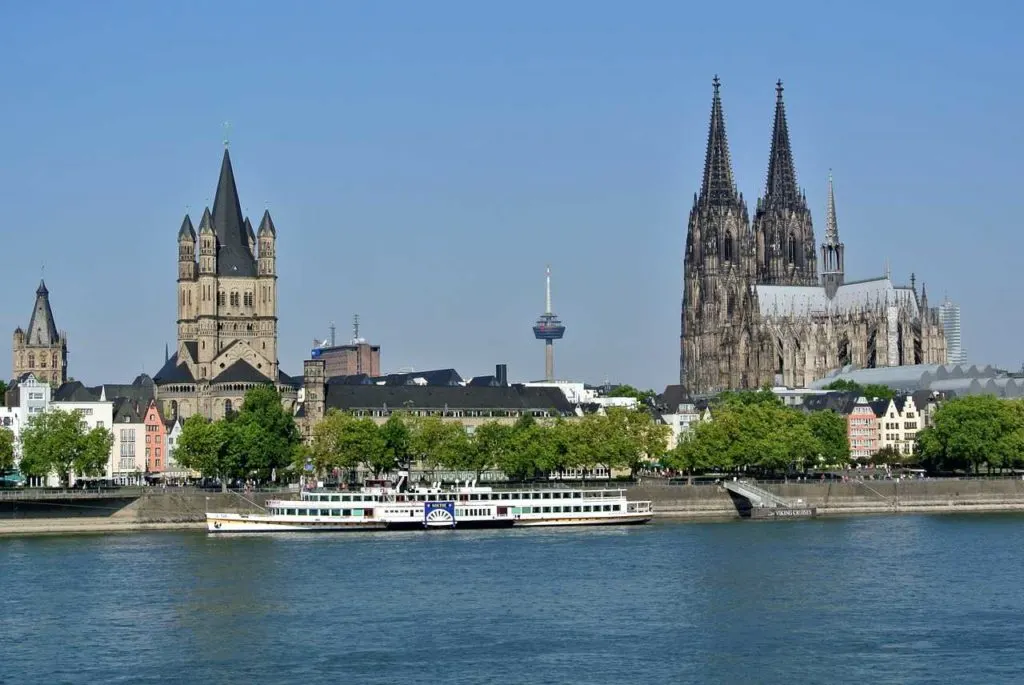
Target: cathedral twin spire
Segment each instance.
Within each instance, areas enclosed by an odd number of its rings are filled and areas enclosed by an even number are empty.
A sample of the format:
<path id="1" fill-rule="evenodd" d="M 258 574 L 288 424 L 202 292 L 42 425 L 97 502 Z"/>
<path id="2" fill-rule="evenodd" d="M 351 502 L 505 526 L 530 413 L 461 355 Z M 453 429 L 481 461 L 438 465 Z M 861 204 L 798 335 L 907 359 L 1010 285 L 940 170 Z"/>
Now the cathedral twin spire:
<path id="1" fill-rule="evenodd" d="M 739 203 L 732 171 L 720 94 L 720 81 L 717 75 L 713 79 L 714 91 L 708 137 L 703 180 L 699 197 L 700 203 L 706 206 L 731 206 Z"/>

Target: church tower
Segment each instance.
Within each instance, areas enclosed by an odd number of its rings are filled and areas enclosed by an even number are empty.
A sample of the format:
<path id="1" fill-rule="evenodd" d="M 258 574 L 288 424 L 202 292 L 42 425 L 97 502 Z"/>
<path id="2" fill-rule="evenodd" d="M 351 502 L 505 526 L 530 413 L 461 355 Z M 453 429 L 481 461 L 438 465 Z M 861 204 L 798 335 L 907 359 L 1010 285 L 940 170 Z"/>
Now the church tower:
<path id="1" fill-rule="evenodd" d="M 684 280 L 681 325 L 680 382 L 690 395 L 712 393 L 725 388 L 741 388 L 757 380 L 749 375 L 749 359 L 756 359 L 756 354 L 751 354 L 751 322 L 756 306 L 756 297 L 751 286 L 754 270 L 754 250 L 747 209 L 741 194 L 736 191 L 726 134 L 718 76 L 713 79 L 713 96 L 702 185 L 689 216 L 684 262 Z"/>
<path id="2" fill-rule="evenodd" d="M 13 376 L 16 380 L 26 373 L 32 373 L 38 381 L 48 383 L 54 390 L 67 381 L 67 335 L 57 329 L 49 299 L 49 293 L 44 281 L 41 280 L 36 292 L 36 299 L 28 327 L 25 332 L 19 327 L 14 331 L 12 349 L 13 353 L 12 366 Z"/>
<path id="3" fill-rule="evenodd" d="M 758 200 L 753 227 L 756 243 L 756 283 L 784 285 L 818 285 L 815 243 L 811 215 L 804 195 L 798 187 L 783 99 L 783 87 L 781 80 L 776 83 L 776 105 L 765 195 Z"/>
<path id="4" fill-rule="evenodd" d="M 840 241 L 836 215 L 833 179 L 830 171 L 828 179 L 828 198 L 827 202 L 825 239 L 821 247 L 822 261 L 822 281 L 828 298 L 832 299 L 844 281 L 844 244 Z"/>
<path id="5" fill-rule="evenodd" d="M 230 414 L 240 406 L 246 390 L 261 384 L 275 384 L 284 396 L 294 397 L 293 380 L 279 373 L 277 353 L 276 229 L 267 211 L 257 232 L 243 215 L 229 153 L 226 143 L 212 209 L 206 207 L 196 231 L 187 215 L 178 232 L 178 347 L 154 379 L 166 414 L 186 418 L 195 412 L 214 419 Z"/>

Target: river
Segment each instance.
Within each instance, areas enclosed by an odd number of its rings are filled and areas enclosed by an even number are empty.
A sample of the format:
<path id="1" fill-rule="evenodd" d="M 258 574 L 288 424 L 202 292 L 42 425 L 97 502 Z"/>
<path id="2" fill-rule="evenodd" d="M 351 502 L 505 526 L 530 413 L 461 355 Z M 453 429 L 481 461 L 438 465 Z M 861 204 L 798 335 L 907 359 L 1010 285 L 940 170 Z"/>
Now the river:
<path id="1" fill-rule="evenodd" d="M 788 522 L 664 523 L 628 528 L 321 534 L 233 537 L 177 532 L 0 539 L 0 683 L 119 683 L 430 684 L 759 683 L 1018 683 L 1024 681 L 1021 627 L 1024 616 L 1024 517 L 1017 515 L 867 517 Z"/>

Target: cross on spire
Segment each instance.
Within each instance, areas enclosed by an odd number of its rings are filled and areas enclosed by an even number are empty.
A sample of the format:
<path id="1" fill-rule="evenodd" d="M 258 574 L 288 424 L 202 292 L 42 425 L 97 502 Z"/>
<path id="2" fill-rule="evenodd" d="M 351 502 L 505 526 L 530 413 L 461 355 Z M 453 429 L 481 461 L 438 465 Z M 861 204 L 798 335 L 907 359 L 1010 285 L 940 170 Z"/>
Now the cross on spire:
<path id="1" fill-rule="evenodd" d="M 230 142 L 230 134 L 231 124 L 228 120 L 223 123 L 224 135 L 224 147 L 228 149 Z"/>

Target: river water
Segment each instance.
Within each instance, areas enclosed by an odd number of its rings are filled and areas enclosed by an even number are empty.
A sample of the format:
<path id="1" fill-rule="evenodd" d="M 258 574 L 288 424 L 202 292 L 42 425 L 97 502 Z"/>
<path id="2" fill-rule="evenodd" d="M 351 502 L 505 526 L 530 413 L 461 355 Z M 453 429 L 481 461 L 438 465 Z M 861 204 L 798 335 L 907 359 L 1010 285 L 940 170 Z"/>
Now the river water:
<path id="1" fill-rule="evenodd" d="M 630 528 L 317 534 L 215 538 L 193 532 L 0 539 L 0 683 L 266 683 L 283 684 L 522 683 L 1017 683 L 1024 682 L 1024 516 L 883 516 L 786 522 L 662 523 Z"/>

